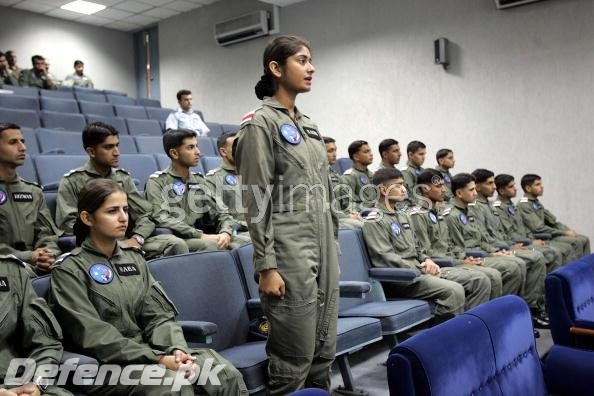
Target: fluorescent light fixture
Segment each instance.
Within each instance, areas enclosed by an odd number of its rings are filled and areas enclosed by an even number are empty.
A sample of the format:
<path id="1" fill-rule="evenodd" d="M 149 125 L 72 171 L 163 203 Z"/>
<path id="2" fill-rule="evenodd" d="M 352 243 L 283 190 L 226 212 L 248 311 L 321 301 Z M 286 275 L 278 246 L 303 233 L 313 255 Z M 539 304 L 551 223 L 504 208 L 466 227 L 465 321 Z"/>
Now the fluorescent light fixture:
<path id="1" fill-rule="evenodd" d="M 90 15 L 102 10 L 106 8 L 104 5 L 86 1 L 80 0 L 76 0 L 61 6 L 60 8 L 66 10 L 83 14 Z"/>

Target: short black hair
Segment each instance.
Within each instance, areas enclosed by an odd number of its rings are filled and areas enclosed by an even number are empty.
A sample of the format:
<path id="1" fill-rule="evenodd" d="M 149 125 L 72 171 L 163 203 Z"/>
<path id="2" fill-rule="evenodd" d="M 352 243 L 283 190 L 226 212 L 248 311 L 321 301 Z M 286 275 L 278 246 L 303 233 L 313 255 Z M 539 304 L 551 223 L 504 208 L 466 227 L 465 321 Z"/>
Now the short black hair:
<path id="1" fill-rule="evenodd" d="M 181 100 L 182 96 L 189 95 L 193 94 L 192 93 L 191 91 L 184 89 L 180 90 L 179 90 L 176 95 L 178 101 Z"/>
<path id="2" fill-rule="evenodd" d="M 18 125 L 13 123 L 3 122 L 1 123 L 0 124 L 0 135 L 6 130 L 10 129 L 14 129 L 21 130 L 21 127 Z"/>
<path id="3" fill-rule="evenodd" d="M 513 180 L 514 182 L 514 178 L 512 175 L 506 174 L 500 174 L 495 177 L 495 181 L 496 189 L 498 190 L 507 187 Z"/>
<path id="4" fill-rule="evenodd" d="M 477 183 L 483 183 L 487 181 L 490 177 L 494 177 L 495 176 L 494 172 L 490 171 L 491 170 L 483 169 L 480 168 L 475 170 L 471 173 Z"/>
<path id="5" fill-rule="evenodd" d="M 379 185 L 391 180 L 403 178 L 401 171 L 395 168 L 382 168 L 377 170 L 373 176 L 372 181 L 375 186 Z"/>
<path id="6" fill-rule="evenodd" d="M 426 147 L 426 145 L 422 142 L 415 140 L 410 142 L 409 142 L 407 146 L 407 154 L 410 153 L 414 153 L 421 149 L 425 149 Z"/>
<path id="7" fill-rule="evenodd" d="M 0 57 L 4 57 L 7 55 L 1 51 L 0 52 Z"/>
<path id="8" fill-rule="evenodd" d="M 379 144 L 378 149 L 380 156 L 381 157 L 383 153 L 389 149 L 392 145 L 396 145 L 400 144 L 394 139 L 390 138 L 382 140 Z"/>
<path id="9" fill-rule="evenodd" d="M 110 136 L 114 136 L 119 137 L 119 132 L 116 128 L 111 125 L 101 122 L 92 122 L 86 126 L 82 133 L 82 137 L 83 147 L 85 150 L 89 147 L 94 147 L 103 142 Z"/>
<path id="10" fill-rule="evenodd" d="M 34 65 L 35 62 L 39 60 L 45 61 L 45 58 L 40 55 L 33 55 L 31 59 L 32 64 Z"/>
<path id="11" fill-rule="evenodd" d="M 189 138 L 193 138 L 197 137 L 197 133 L 195 131 L 187 129 L 169 129 L 164 133 L 162 138 L 163 144 L 164 149 L 167 156 L 171 158 L 171 156 L 169 152 L 171 149 L 175 149 L 179 147 L 183 144 L 184 139 Z"/>
<path id="12" fill-rule="evenodd" d="M 417 184 L 421 184 L 430 185 L 443 180 L 443 176 L 440 172 L 436 170 L 431 168 L 427 168 L 421 172 L 417 178 Z"/>
<path id="13" fill-rule="evenodd" d="M 451 185 L 451 189 L 453 194 L 455 195 L 457 191 L 457 190 L 465 188 L 466 186 L 472 182 L 476 181 L 473 175 L 466 173 L 461 173 L 456 175 L 452 178 Z"/>
<path id="14" fill-rule="evenodd" d="M 436 160 L 439 161 L 440 159 L 445 157 L 451 153 L 453 153 L 452 149 L 444 148 L 439 150 L 438 150 L 436 154 Z"/>
<path id="15" fill-rule="evenodd" d="M 360 149 L 363 145 L 368 145 L 368 142 L 361 140 L 357 140 L 353 142 L 348 146 L 348 152 L 350 160 L 354 160 L 354 156 Z"/>
<path id="16" fill-rule="evenodd" d="M 228 132 L 221 135 L 217 138 L 217 150 L 225 146 L 227 139 L 236 136 L 238 132 L 236 131 L 231 131 L 233 132 Z"/>
<path id="17" fill-rule="evenodd" d="M 531 186 L 537 181 L 542 179 L 539 175 L 535 174 L 525 174 L 521 179 L 521 186 L 524 192 L 526 192 L 526 188 Z"/>
<path id="18" fill-rule="evenodd" d="M 76 67 L 78 65 L 84 65 L 84 62 L 80 60 L 75 60 L 74 63 L 74 67 Z"/>
<path id="19" fill-rule="evenodd" d="M 337 142 L 336 141 L 334 138 L 325 136 L 323 137 L 322 137 L 324 144 L 333 143 Z"/>

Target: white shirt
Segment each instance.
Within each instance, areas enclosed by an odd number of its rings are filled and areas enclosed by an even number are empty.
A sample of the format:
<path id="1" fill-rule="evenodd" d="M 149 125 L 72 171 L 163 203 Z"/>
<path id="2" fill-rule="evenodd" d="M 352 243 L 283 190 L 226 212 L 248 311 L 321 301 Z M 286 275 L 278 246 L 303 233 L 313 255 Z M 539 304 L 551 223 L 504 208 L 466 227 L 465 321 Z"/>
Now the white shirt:
<path id="1" fill-rule="evenodd" d="M 187 129 L 195 131 L 199 136 L 205 136 L 211 131 L 202 120 L 199 114 L 194 112 L 190 108 L 190 112 L 185 112 L 180 108 L 175 112 L 171 113 L 167 118 L 165 124 L 166 130 L 171 129 Z"/>

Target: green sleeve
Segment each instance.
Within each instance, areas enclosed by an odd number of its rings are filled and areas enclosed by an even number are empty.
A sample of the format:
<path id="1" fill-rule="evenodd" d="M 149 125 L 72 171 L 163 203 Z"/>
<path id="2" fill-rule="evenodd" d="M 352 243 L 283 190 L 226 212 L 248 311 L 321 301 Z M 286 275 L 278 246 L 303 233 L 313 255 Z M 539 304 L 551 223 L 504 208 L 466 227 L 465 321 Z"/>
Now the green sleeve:
<path id="1" fill-rule="evenodd" d="M 526 226 L 533 233 L 549 233 L 553 235 L 560 235 L 561 233 L 556 228 L 546 225 L 544 221 L 534 211 L 529 204 L 524 205 L 520 204 L 518 208 Z"/>
<path id="2" fill-rule="evenodd" d="M 372 265 L 376 267 L 412 268 L 417 268 L 404 261 L 394 250 L 388 236 L 388 231 L 382 226 L 381 221 L 366 220 L 363 225 L 363 235 L 371 257 Z"/>
<path id="3" fill-rule="evenodd" d="M 409 196 L 411 199 L 413 195 L 415 182 L 411 171 L 407 169 L 407 170 L 402 171 L 402 173 L 406 189 L 407 189 Z"/>
<path id="4" fill-rule="evenodd" d="M 558 221 L 554 215 L 547 209 L 544 209 L 545 219 L 545 223 L 552 225 L 553 227 L 559 231 L 565 232 L 565 231 L 569 230 L 569 227 L 568 227 L 564 224 Z"/>
<path id="5" fill-rule="evenodd" d="M 160 184 L 157 179 L 149 178 L 146 187 L 145 194 L 147 199 L 152 206 L 152 217 L 158 226 L 171 229 L 177 235 L 183 238 L 200 238 L 202 235 L 202 231 L 195 228 L 184 221 L 182 216 L 187 215 L 171 209 L 176 209 L 181 210 L 181 208 L 176 207 L 174 203 L 170 203 L 167 194 L 164 189 Z"/>
<path id="6" fill-rule="evenodd" d="M 56 207 L 56 223 L 59 228 L 67 234 L 73 234 L 73 228 L 77 215 L 77 192 L 73 183 L 68 177 L 63 177 L 59 185 Z"/>
<path id="7" fill-rule="evenodd" d="M 133 217 L 135 225 L 133 230 L 133 234 L 138 234 L 144 238 L 148 238 L 153 233 L 155 226 L 151 219 L 151 205 L 139 193 L 131 177 L 126 177 L 124 180 L 124 188 L 128 196 L 128 200 L 131 216 Z"/>
<path id="8" fill-rule="evenodd" d="M 35 249 L 42 247 L 44 247 L 52 251 L 56 257 L 60 255 L 61 251 L 57 244 L 59 232 L 53 221 L 50 213 L 42 193 L 39 191 L 39 206 L 37 210 L 37 219 L 34 226 L 35 238 Z"/>
<path id="9" fill-rule="evenodd" d="M 432 244 L 430 239 L 428 231 L 428 227 L 426 217 L 422 214 L 415 214 L 410 216 L 412 226 L 415 238 L 417 245 L 417 250 L 425 256 L 434 257 L 438 257 L 435 253 L 432 248 Z"/>

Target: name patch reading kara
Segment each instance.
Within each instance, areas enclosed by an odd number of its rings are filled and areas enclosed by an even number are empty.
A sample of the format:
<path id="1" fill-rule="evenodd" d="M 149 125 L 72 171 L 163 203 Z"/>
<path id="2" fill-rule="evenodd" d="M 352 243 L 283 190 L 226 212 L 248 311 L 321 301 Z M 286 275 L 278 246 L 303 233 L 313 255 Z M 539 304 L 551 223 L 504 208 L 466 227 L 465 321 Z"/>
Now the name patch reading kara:
<path id="1" fill-rule="evenodd" d="M 24 192 L 13 192 L 12 194 L 12 198 L 14 202 L 32 202 L 33 200 L 33 195 L 32 193 Z"/>
<path id="2" fill-rule="evenodd" d="M 116 271 L 117 271 L 120 276 L 124 276 L 139 275 L 139 270 L 135 263 L 130 263 L 128 264 L 115 264 Z"/>
<path id="3" fill-rule="evenodd" d="M 9 282 L 7 277 L 0 277 L 0 290 L 1 292 L 5 292 L 10 291 L 10 289 Z"/>
<path id="4" fill-rule="evenodd" d="M 316 129 L 309 127 L 302 127 L 302 128 L 306 134 L 310 137 L 318 140 L 322 140 L 322 139 L 319 133 Z"/>

